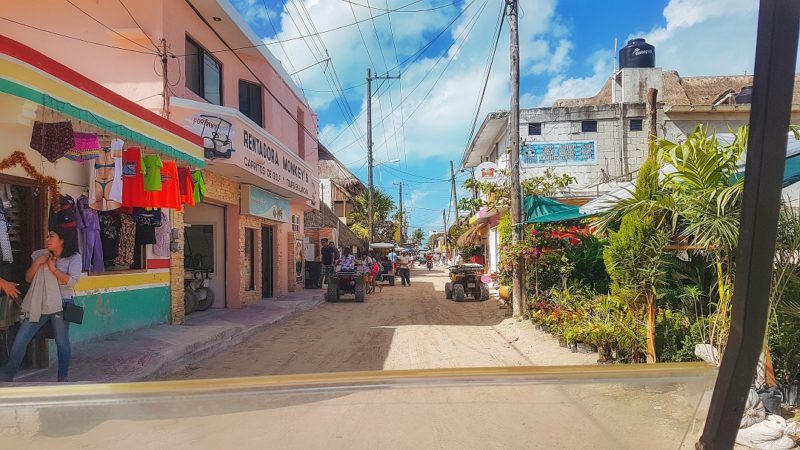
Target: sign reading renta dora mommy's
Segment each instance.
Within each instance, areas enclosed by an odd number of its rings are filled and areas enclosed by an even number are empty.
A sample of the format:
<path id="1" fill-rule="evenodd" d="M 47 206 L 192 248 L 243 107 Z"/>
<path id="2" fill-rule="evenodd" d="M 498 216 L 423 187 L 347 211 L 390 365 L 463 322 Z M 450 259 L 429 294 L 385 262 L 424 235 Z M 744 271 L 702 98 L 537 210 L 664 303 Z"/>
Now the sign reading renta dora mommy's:
<path id="1" fill-rule="evenodd" d="M 524 144 L 521 149 L 520 159 L 523 166 L 577 165 L 584 164 L 593 164 L 597 162 L 596 141 L 564 141 L 562 142 L 546 142 L 542 143 L 538 142 Z"/>
<path id="2" fill-rule="evenodd" d="M 270 184 L 291 192 L 312 203 L 316 203 L 319 181 L 308 164 L 264 129 L 254 126 L 237 111 L 222 107 L 207 108 L 201 112 L 185 108 L 181 105 L 173 110 L 173 117 L 187 115 L 184 119 L 190 129 L 204 137 L 204 145 L 207 155 L 222 155 L 214 160 L 226 164 L 236 165 L 267 182 L 261 186 L 271 190 Z M 212 148 L 216 153 L 208 151 Z"/>

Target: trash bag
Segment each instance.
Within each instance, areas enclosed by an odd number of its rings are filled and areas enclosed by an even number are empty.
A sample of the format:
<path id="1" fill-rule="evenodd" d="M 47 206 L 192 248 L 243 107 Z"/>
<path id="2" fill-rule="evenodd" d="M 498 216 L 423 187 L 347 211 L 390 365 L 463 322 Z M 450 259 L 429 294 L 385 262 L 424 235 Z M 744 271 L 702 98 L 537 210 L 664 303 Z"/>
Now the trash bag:
<path id="1" fill-rule="evenodd" d="M 787 425 L 786 421 L 781 417 L 776 415 L 769 415 L 765 420 L 746 428 L 740 429 L 737 435 L 736 443 L 752 448 L 766 450 L 778 450 L 795 448 L 796 444 L 790 437 L 784 435 Z"/>
<path id="2" fill-rule="evenodd" d="M 796 442 L 800 441 L 800 423 L 792 421 L 787 424 L 787 426 L 784 431 L 784 435 L 790 438 Z"/>
<path id="3" fill-rule="evenodd" d="M 757 391 L 762 402 L 768 414 L 781 414 L 781 404 L 783 397 L 782 392 L 776 387 L 771 387 L 773 388 L 761 389 Z"/>
<path id="4" fill-rule="evenodd" d="M 747 399 L 744 412 L 740 424 L 739 428 L 748 428 L 766 419 L 766 412 L 760 396 L 758 394 L 755 389 L 750 389 Z"/>
<path id="5" fill-rule="evenodd" d="M 720 361 L 719 353 L 715 347 L 710 344 L 696 344 L 694 350 L 695 356 L 708 363 L 718 365 Z"/>

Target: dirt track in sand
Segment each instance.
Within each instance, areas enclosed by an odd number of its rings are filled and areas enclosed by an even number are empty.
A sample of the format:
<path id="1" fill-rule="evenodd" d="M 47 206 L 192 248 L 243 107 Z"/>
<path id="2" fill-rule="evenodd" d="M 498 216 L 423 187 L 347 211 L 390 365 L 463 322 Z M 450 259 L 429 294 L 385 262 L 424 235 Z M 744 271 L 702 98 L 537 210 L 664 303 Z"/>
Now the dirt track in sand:
<path id="1" fill-rule="evenodd" d="M 597 355 L 573 354 L 561 347 L 547 334 L 534 330 L 529 322 L 518 322 L 510 317 L 510 311 L 500 307 L 496 300 L 457 303 L 444 298 L 445 271 L 441 269 L 431 271 L 415 269 L 412 274 L 412 285 L 408 288 L 397 285 L 369 295 L 364 303 L 355 303 L 346 298 L 340 303 L 329 303 L 290 319 L 270 326 L 225 353 L 206 359 L 168 377 L 178 379 L 374 370 L 534 365 L 593 364 Z"/>

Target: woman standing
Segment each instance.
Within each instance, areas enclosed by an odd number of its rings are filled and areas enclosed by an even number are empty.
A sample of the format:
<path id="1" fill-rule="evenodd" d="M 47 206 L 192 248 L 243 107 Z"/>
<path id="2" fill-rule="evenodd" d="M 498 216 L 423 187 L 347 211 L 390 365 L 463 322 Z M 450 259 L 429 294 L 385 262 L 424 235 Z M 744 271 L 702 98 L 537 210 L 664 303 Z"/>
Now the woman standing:
<path id="1" fill-rule="evenodd" d="M 13 344 L 6 367 L 0 374 L 0 380 L 13 381 L 25 355 L 27 346 L 38 330 L 49 322 L 52 326 L 57 347 L 58 361 L 58 382 L 67 381 L 70 358 L 70 346 L 68 334 L 69 324 L 63 317 L 63 304 L 73 302 L 74 287 L 80 276 L 82 269 L 82 258 L 78 251 L 77 228 L 56 227 L 48 232 L 45 239 L 45 248 L 32 253 L 32 263 L 25 275 L 26 281 L 32 284 L 28 294 L 23 302 L 22 309 L 25 315 Z M 55 280 L 55 289 L 50 289 L 48 284 Z"/>

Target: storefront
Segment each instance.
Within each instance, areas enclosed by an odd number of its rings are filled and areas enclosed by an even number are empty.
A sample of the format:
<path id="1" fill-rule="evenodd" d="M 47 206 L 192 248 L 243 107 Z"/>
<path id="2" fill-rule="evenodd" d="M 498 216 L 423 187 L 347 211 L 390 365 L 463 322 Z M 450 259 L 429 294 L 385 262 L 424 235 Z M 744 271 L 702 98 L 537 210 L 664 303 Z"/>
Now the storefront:
<path id="1" fill-rule="evenodd" d="M 318 191 L 319 179 L 311 166 L 272 135 L 235 109 L 174 97 L 171 101 L 171 120 L 202 137 L 207 164 L 204 173 L 206 195 L 200 208 L 187 211 L 183 217 L 186 227 L 187 243 L 192 244 L 191 252 L 204 254 L 207 259 L 213 252 L 215 262 L 211 288 L 225 297 L 225 303 L 215 300 L 215 306 L 234 308 L 304 288 L 305 260 L 304 212 L 319 209 Z"/>
<path id="2" fill-rule="evenodd" d="M 196 135 L 143 108 L 28 47 L 0 35 L 0 204 L 4 220 L 0 220 L 0 270 L 5 279 L 23 281 L 32 250 L 42 248 L 48 221 L 56 210 L 79 230 L 80 251 L 84 260 L 84 273 L 76 287 L 75 303 L 84 308 L 84 323 L 70 330 L 71 341 L 77 342 L 153 324 L 182 321 L 183 273 L 173 270 L 174 262 L 182 259 L 181 242 L 173 231 L 174 217 L 194 201 L 194 185 L 188 188 L 193 195 L 182 195 L 178 174 L 191 174 L 204 166 L 202 142 Z"/>

